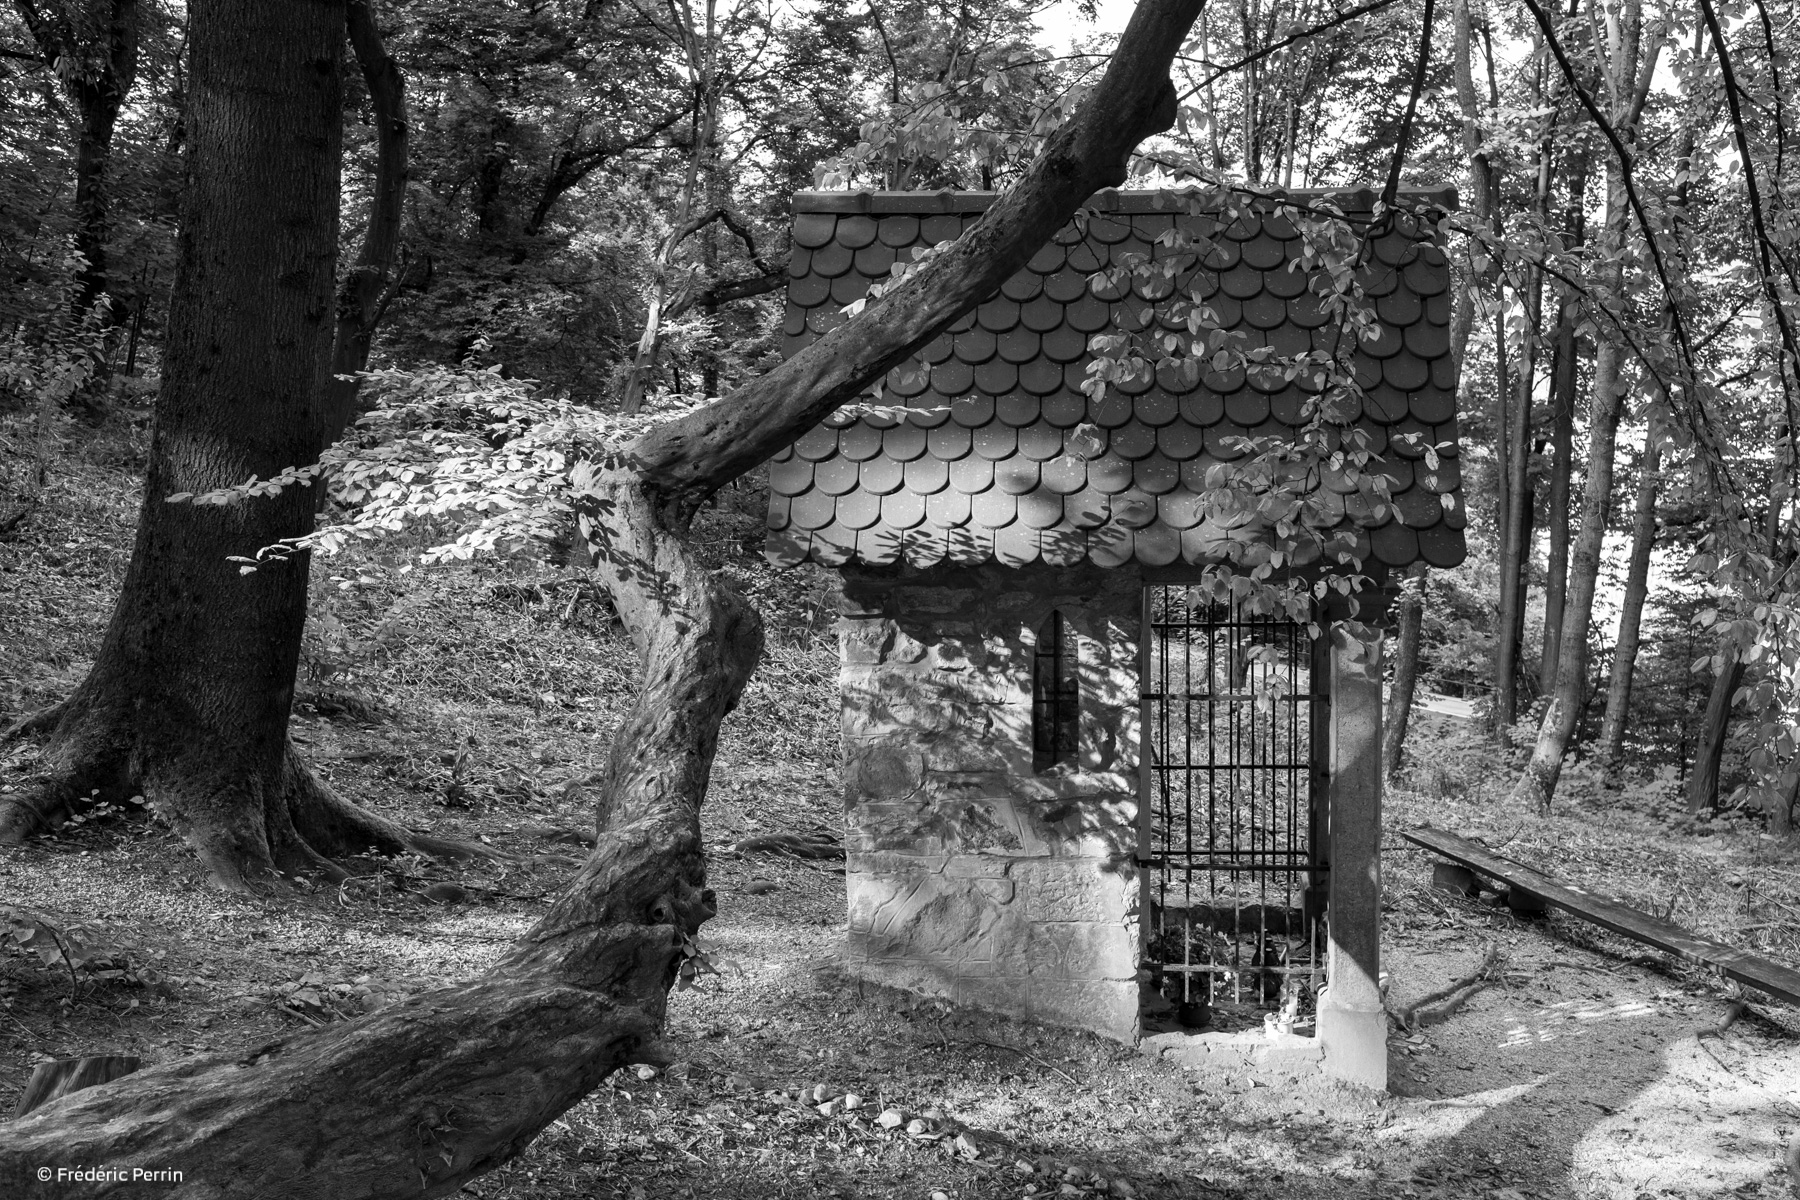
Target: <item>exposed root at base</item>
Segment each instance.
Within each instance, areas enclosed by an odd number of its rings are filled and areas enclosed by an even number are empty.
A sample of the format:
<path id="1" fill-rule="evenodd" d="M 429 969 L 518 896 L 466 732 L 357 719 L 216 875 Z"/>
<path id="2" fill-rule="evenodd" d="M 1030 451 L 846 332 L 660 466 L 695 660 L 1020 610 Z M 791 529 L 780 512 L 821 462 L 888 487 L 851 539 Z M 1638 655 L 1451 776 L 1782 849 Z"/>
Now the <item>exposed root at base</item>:
<path id="1" fill-rule="evenodd" d="M 281 888 L 286 880 L 305 875 L 339 883 L 350 875 L 336 860 L 363 852 L 394 856 L 411 853 L 435 858 L 516 861 L 516 857 L 482 844 L 418 833 L 342 798 L 304 763 L 290 742 L 272 779 L 238 778 L 192 758 L 174 758 L 138 747 L 90 709 L 75 730 L 63 727 L 72 702 L 64 701 L 13 726 L 58 729 L 33 784 L 0 800 L 0 844 L 17 845 L 36 835 L 54 831 L 84 807 L 101 802 L 120 802 L 140 792 L 191 848 L 216 886 L 233 892 L 256 893 Z"/>
<path id="2" fill-rule="evenodd" d="M 27 715 L 0 732 L 0 746 L 18 739 L 53 731 L 69 708 L 69 701 L 65 699 Z"/>

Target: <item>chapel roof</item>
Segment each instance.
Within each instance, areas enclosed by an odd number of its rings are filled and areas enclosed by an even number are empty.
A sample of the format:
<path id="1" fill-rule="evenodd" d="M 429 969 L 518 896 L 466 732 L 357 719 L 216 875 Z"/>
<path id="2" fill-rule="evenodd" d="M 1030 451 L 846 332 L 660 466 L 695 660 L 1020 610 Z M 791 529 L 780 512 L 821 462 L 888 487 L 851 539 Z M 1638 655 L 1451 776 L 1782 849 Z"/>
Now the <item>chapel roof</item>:
<path id="1" fill-rule="evenodd" d="M 1162 192 L 1102 191 L 995 294 L 885 378 L 878 410 L 837 412 L 772 459 L 766 555 L 776 564 L 1074 564 L 1167 566 L 1219 558 L 1223 532 L 1200 502 L 1208 467 L 1245 457 L 1243 438 L 1295 437 L 1307 394 L 1300 384 L 1259 372 L 1203 370 L 1191 387 L 1175 372 L 1108 386 L 1099 402 L 1084 394 L 1091 334 L 1144 328 L 1144 288 L 1112 300 L 1090 278 L 1127 255 L 1165 256 L 1157 238 L 1176 222 L 1213 240 L 1199 275 L 1220 327 L 1244 334 L 1238 344 L 1295 356 L 1336 334 L 1309 284 L 1319 272 L 1287 269 L 1299 254 L 1297 230 L 1270 209 L 1241 211 L 1225 228 L 1217 210 L 1191 214 Z M 1455 399 L 1457 378 L 1450 354 L 1450 272 L 1430 226 L 1404 215 L 1374 241 L 1357 278 L 1379 319 L 1380 337 L 1359 343 L 1354 360 L 1364 399 L 1353 419 L 1380 458 L 1365 471 L 1326 471 L 1308 499 L 1324 526 L 1352 535 L 1359 555 L 1390 566 L 1454 566 L 1466 555 Z M 994 199 L 990 193 L 804 192 L 795 195 L 784 348 L 789 357 L 847 318 L 843 311 L 914 249 L 957 238 Z M 1347 214 L 1369 213 L 1374 196 L 1361 192 L 1287 192 L 1296 202 L 1329 199 Z M 1402 192 L 1401 209 L 1455 201 L 1447 190 Z M 1099 437 L 1081 453 L 1064 452 L 1084 423 Z M 1391 504 L 1379 497 L 1375 476 L 1387 478 Z"/>

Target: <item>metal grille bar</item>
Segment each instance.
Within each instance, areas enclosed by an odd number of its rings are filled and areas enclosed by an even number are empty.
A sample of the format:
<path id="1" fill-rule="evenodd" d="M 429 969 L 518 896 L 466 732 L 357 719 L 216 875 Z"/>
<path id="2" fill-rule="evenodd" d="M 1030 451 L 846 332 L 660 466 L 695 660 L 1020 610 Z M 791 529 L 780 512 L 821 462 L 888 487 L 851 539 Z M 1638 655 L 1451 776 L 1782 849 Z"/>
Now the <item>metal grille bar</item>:
<path id="1" fill-rule="evenodd" d="M 1174 1009 L 1182 1024 L 1222 1027 L 1260 1022 L 1263 1011 L 1284 1007 L 1290 1016 L 1309 1012 L 1323 972 L 1325 719 L 1328 705 L 1324 656 L 1302 624 L 1248 614 L 1238 602 L 1210 602 L 1194 587 L 1161 584 L 1145 587 L 1140 665 L 1140 712 L 1144 730 L 1139 860 L 1144 886 L 1144 959 L 1150 974 L 1147 1005 Z"/>

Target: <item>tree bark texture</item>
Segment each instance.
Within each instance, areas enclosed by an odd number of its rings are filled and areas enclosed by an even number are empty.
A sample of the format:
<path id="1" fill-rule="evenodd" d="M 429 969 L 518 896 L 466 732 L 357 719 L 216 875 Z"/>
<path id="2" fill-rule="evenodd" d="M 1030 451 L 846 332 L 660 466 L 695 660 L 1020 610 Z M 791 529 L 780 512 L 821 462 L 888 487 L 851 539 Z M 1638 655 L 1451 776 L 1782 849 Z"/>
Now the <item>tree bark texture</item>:
<path id="1" fill-rule="evenodd" d="M 1383 767 L 1387 777 L 1395 776 L 1403 763 L 1404 743 L 1416 690 L 1427 568 L 1423 562 L 1414 566 L 1403 585 L 1397 612 L 1398 637 L 1396 643 L 1393 683 L 1383 727 Z"/>
<path id="2" fill-rule="evenodd" d="M 583 524 L 599 551 L 599 571 L 642 657 L 644 687 L 615 740 L 598 814 L 599 844 L 569 889 L 488 975 L 343 1024 L 312 1031 L 245 1056 L 210 1055 L 151 1067 L 125 1079 L 80 1092 L 0 1129 L 0 1193 L 24 1192 L 41 1162 L 78 1161 L 121 1167 L 182 1164 L 184 1196 L 359 1197 L 443 1196 L 519 1153 L 537 1132 L 622 1063 L 656 1056 L 666 997 L 693 931 L 713 913 L 697 823 L 721 720 L 734 704 L 761 651 L 756 615 L 695 560 L 682 537 L 698 502 L 800 435 L 958 319 L 1019 269 L 1093 192 L 1119 183 L 1136 142 L 1173 124 L 1176 97 L 1167 72 L 1200 8 L 1200 0 L 1142 0 L 1104 76 L 1074 118 L 1053 135 L 1029 173 L 954 245 L 862 312 L 762 379 L 639 440 L 620 468 L 577 476 Z M 223 3 L 212 0 L 195 15 L 216 22 Z"/>
<path id="3" fill-rule="evenodd" d="M 1687 780 L 1687 809 L 1692 814 L 1717 812 L 1721 765 L 1728 732 L 1731 707 L 1746 670 L 1735 641 L 1729 637 L 1720 645 L 1719 652 L 1722 661 L 1715 671 L 1702 721 L 1694 758 Z"/>
<path id="4" fill-rule="evenodd" d="M 1661 451 L 1660 436 L 1653 423 L 1646 433 L 1645 447 L 1638 464 L 1639 475 L 1633 515 L 1632 541 L 1606 703 L 1599 740 L 1599 756 L 1607 774 L 1616 772 L 1623 758 L 1623 746 L 1640 639 L 1642 613 L 1647 596 L 1648 572 L 1656 534 L 1656 509 Z"/>
<path id="5" fill-rule="evenodd" d="M 18 842 L 93 794 L 118 800 L 137 791 L 183 835 L 216 883 L 235 890 L 254 889 L 278 874 L 342 875 L 329 858 L 360 849 L 425 848 L 402 828 L 339 799 L 299 761 L 286 734 L 307 599 L 307 560 L 302 557 L 243 575 L 226 558 L 311 531 L 314 503 L 304 487 L 223 506 L 167 502 L 171 494 L 226 488 L 316 459 L 330 432 L 323 399 L 331 345 L 339 172 L 343 4 L 320 0 L 273 6 L 243 0 L 200 0 L 192 6 L 191 79 L 187 113 L 188 171 L 163 373 L 137 535 L 122 592 L 88 677 L 62 706 L 34 783 L 0 803 L 0 841 Z"/>

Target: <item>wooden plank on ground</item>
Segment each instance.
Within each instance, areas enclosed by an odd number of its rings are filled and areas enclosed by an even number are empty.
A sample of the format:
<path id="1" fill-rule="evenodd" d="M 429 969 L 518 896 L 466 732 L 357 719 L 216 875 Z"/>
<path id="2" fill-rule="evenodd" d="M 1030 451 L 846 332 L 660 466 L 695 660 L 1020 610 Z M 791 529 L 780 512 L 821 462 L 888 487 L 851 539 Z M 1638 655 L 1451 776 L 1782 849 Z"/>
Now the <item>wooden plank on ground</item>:
<path id="1" fill-rule="evenodd" d="M 1401 834 L 1406 840 L 1458 862 L 1478 872 L 1542 897 L 1544 901 L 1604 928 L 1688 960 L 1716 968 L 1732 979 L 1795 1004 L 1800 1004 L 1800 971 L 1700 936 L 1674 924 L 1572 884 L 1561 883 L 1540 872 L 1499 855 L 1478 843 L 1426 825 Z"/>

